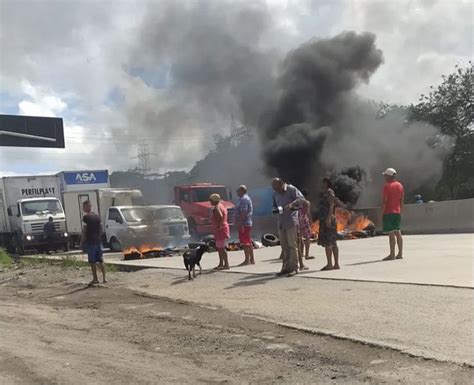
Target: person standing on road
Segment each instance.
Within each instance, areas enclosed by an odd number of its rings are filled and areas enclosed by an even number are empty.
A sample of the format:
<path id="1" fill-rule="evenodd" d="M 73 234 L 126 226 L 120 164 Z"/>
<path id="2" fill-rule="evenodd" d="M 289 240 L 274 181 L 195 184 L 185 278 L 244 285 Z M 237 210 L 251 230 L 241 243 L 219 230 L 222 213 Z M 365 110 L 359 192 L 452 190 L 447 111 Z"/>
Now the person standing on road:
<path id="1" fill-rule="evenodd" d="M 321 183 L 321 195 L 319 205 L 319 227 L 318 244 L 325 248 L 326 258 L 327 256 L 327 264 L 321 270 L 323 271 L 336 269 L 340 269 L 339 262 L 339 250 L 337 244 L 337 225 L 335 213 L 336 203 L 336 199 L 330 179 L 324 176 Z M 333 264 L 332 257 L 334 257 L 334 262 Z"/>
<path id="2" fill-rule="evenodd" d="M 239 200 L 235 210 L 235 217 L 234 222 L 238 225 L 239 242 L 244 251 L 245 260 L 238 266 L 243 266 L 251 264 L 255 264 L 252 239 L 251 235 L 252 231 L 252 222 L 253 206 L 252 201 L 247 192 L 247 188 L 244 184 L 238 187 L 237 192 Z"/>
<path id="3" fill-rule="evenodd" d="M 273 196 L 273 200 L 278 217 L 278 223 L 279 235 L 282 251 L 282 270 L 276 275 L 281 276 L 292 276 L 296 274 L 298 269 L 298 223 L 299 225 L 298 211 L 299 207 L 305 199 L 298 189 L 292 185 L 285 183 L 281 178 L 276 178 L 272 180 Z"/>
<path id="4" fill-rule="evenodd" d="M 404 203 L 404 189 L 402 184 L 396 180 L 397 173 L 395 169 L 391 168 L 387 168 L 383 173 L 385 180 L 385 184 L 383 190 L 383 201 L 381 213 L 383 220 L 383 232 L 388 233 L 389 237 L 390 254 L 382 260 L 386 260 L 403 259 L 403 240 L 401 232 L 401 212 L 403 211 Z M 395 256 L 395 242 L 398 247 L 398 254 Z"/>
<path id="5" fill-rule="evenodd" d="M 304 265 L 304 259 L 309 259 L 308 255 L 309 251 L 309 245 L 311 234 L 311 223 L 309 217 L 310 206 L 310 202 L 305 199 L 302 204 L 299 210 L 298 215 L 299 219 L 298 232 L 298 250 L 299 266 L 299 270 L 308 270 L 308 267 Z M 306 257 L 305 254 L 305 247 L 306 249 Z M 308 245 L 305 243 L 308 242 Z"/>
<path id="6" fill-rule="evenodd" d="M 47 253 L 50 255 L 54 245 L 54 239 L 55 229 L 53 221 L 53 217 L 49 217 L 48 222 L 44 225 L 43 229 L 45 238 L 46 238 L 47 244 Z"/>
<path id="7" fill-rule="evenodd" d="M 226 207 L 221 203 L 221 198 L 219 194 L 216 193 L 211 195 L 209 199 L 212 206 L 214 207 L 211 220 L 214 236 L 219 257 L 219 265 L 214 269 L 221 270 L 225 270 L 229 269 L 228 256 L 226 249 L 226 243 L 230 236 L 230 229 L 227 218 L 228 215 Z"/>
<path id="8" fill-rule="evenodd" d="M 96 213 L 92 212 L 92 206 L 89 200 L 88 201 L 83 202 L 83 210 L 84 214 L 83 219 L 83 229 L 81 239 L 81 249 L 87 253 L 88 257 L 88 261 L 91 267 L 93 278 L 89 285 L 98 284 L 99 282 L 97 275 L 97 264 L 102 272 L 103 282 L 106 283 L 106 275 L 105 266 L 103 260 L 103 253 L 101 245 L 102 236 L 101 219 Z"/>

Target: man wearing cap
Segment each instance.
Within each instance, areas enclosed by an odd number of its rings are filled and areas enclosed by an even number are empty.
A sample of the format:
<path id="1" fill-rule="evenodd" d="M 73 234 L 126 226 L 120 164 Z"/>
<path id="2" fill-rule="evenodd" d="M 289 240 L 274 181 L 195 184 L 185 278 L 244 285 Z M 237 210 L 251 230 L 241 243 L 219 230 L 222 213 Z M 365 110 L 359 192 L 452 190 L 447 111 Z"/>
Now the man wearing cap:
<path id="1" fill-rule="evenodd" d="M 243 266 L 251 264 L 255 264 L 253 249 L 253 244 L 251 236 L 252 228 L 252 222 L 253 206 L 252 201 L 247 192 L 247 187 L 244 185 L 240 185 L 237 190 L 239 200 L 235 210 L 235 215 L 234 222 L 237 224 L 240 244 L 244 251 L 245 259 L 239 266 Z"/>
<path id="2" fill-rule="evenodd" d="M 385 184 L 383 190 L 383 203 L 382 207 L 383 227 L 384 233 L 388 233 L 389 237 L 390 253 L 384 260 L 402 259 L 403 253 L 403 241 L 401 231 L 401 214 L 404 204 L 404 189 L 401 183 L 396 180 L 397 173 L 395 169 L 391 168 L 387 168 L 383 173 L 385 180 Z M 398 254 L 395 256 L 395 242 L 398 247 Z"/>

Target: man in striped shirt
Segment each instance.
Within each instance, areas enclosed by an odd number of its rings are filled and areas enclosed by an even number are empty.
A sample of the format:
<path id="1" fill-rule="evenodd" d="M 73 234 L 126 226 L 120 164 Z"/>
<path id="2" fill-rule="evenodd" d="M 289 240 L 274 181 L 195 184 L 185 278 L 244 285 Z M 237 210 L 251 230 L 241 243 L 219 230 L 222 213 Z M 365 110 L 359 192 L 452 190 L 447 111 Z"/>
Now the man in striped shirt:
<path id="1" fill-rule="evenodd" d="M 235 216 L 234 223 L 236 223 L 238 227 L 239 239 L 240 244 L 244 251 L 245 259 L 239 266 L 243 266 L 251 264 L 255 264 L 253 249 L 253 244 L 251 236 L 252 228 L 252 221 L 253 207 L 251 198 L 247 195 L 247 188 L 244 184 L 238 187 L 237 192 L 239 200 L 235 210 Z"/>

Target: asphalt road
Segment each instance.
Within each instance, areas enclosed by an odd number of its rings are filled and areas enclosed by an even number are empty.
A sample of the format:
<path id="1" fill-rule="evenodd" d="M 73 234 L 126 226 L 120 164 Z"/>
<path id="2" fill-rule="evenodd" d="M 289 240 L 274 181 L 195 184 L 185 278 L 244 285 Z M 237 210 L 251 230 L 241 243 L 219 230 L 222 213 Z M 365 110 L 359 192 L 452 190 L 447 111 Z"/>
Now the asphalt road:
<path id="1" fill-rule="evenodd" d="M 380 261 L 388 254 L 388 237 L 379 237 L 339 242 L 341 270 L 326 272 L 318 271 L 326 264 L 323 249 L 313 243 L 310 253 L 318 258 L 308 261 L 310 271 L 304 272 L 304 277 L 354 280 L 384 282 L 413 283 L 421 284 L 453 286 L 474 288 L 474 234 L 446 234 L 442 235 L 420 235 L 404 236 L 405 247 L 403 260 L 384 262 Z M 242 252 L 229 252 L 232 271 L 256 274 L 267 274 L 278 271 L 278 259 L 280 252 L 279 246 L 254 250 L 258 264 L 254 266 L 236 267 L 242 260 Z M 140 267 L 183 268 L 181 258 L 157 258 L 137 261 L 122 261 L 123 265 L 132 265 Z M 203 267 L 209 269 L 216 265 L 217 258 L 216 254 L 206 254 L 203 260 Z M 113 254 L 106 257 L 112 260 L 117 261 L 122 258 L 121 254 Z"/>
<path id="2" fill-rule="evenodd" d="M 89 268 L 60 264 L 37 264 L 0 271 L 0 384 L 8 385 L 155 384 L 373 384 L 469 384 L 473 382 L 474 369 L 467 366 L 413 357 L 398 351 L 354 342 L 346 339 L 320 335 L 286 327 L 246 315 L 257 301 L 261 305 L 257 312 L 278 316 L 274 308 L 287 308 L 281 312 L 294 321 L 303 314 L 290 314 L 292 301 L 308 314 L 326 311 L 322 296 L 317 302 L 311 300 L 327 294 L 322 286 L 293 286 L 298 283 L 331 282 L 299 279 L 280 279 L 255 286 L 256 282 L 241 284 L 248 276 L 229 274 L 206 274 L 192 282 L 184 281 L 182 272 L 149 270 L 132 273 L 110 273 L 108 284 L 91 287 L 86 286 L 90 275 Z M 341 309 L 346 300 L 336 301 L 341 293 L 336 285 L 332 290 L 332 307 Z M 228 311 L 236 304 L 247 304 L 247 311 Z M 170 300 L 171 295 L 177 297 L 178 290 L 185 300 Z M 169 296 L 157 296 L 145 292 L 155 292 Z M 141 289 L 141 293 L 131 289 L 132 285 Z M 360 288 L 354 286 L 353 291 L 362 294 Z M 350 324 L 360 323 L 360 316 Z"/>
<path id="3" fill-rule="evenodd" d="M 141 271 L 125 278 L 129 287 L 151 294 L 201 304 L 207 304 L 241 314 L 247 314 L 333 336 L 386 346 L 419 356 L 474 365 L 473 331 L 474 327 L 474 305 L 473 234 L 450 235 L 405 236 L 405 259 L 396 261 L 379 262 L 386 255 L 387 241 L 385 237 L 340 242 L 341 256 L 341 271 L 319 272 L 324 263 L 323 250 L 313 244 L 311 253 L 317 257 L 307 262 L 310 270 L 295 277 L 277 279 L 273 274 L 280 270 L 279 248 L 267 248 L 256 250 L 256 266 L 235 267 L 242 259 L 242 252 L 229 253 L 232 269 L 226 272 L 207 270 L 203 276 L 192 282 L 186 282 L 181 256 L 120 263 L 120 255 L 107 254 L 106 260 L 114 263 L 155 268 Z M 216 254 L 205 254 L 202 267 L 210 269 L 217 264 Z"/>

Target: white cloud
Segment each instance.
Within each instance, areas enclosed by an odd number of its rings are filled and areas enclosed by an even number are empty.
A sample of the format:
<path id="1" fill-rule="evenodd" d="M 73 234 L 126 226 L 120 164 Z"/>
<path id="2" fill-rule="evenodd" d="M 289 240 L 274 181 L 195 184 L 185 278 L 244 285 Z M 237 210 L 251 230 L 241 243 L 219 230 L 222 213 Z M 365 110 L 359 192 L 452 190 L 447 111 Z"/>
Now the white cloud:
<path id="1" fill-rule="evenodd" d="M 163 137 L 159 121 L 151 121 L 155 129 L 151 135 L 138 130 L 130 113 L 132 104 L 140 100 L 147 103 L 157 112 L 167 110 L 169 96 L 127 73 L 127 69 L 145 58 L 133 56 L 133 47 L 140 35 L 143 17 L 160 4 L 152 1 L 133 2 L 124 1 L 90 1 L 60 2 L 49 0 L 34 2 L 3 0 L 0 4 L 0 53 L 0 91 L 14 99 L 20 114 L 64 117 L 67 150 L 28 149 L 1 149 L 0 160 L 4 169 L 7 159 L 12 166 L 35 171 L 40 167 L 44 169 L 98 168 L 125 169 L 136 166 L 132 156 L 136 154 L 139 139 L 145 134 L 151 150 L 159 155 L 153 161 L 156 168 L 188 168 L 212 147 L 212 137 L 202 135 L 210 119 L 218 127 L 228 127 L 229 123 L 218 116 L 203 116 L 198 106 L 189 101 L 193 115 L 182 116 L 183 128 L 176 127 L 176 137 Z M 264 33 L 259 44 L 284 52 L 315 36 L 326 36 L 350 29 L 377 33 L 377 45 L 384 51 L 385 63 L 374 76 L 370 84 L 361 87 L 361 93 L 371 98 L 404 103 L 415 102 L 428 87 L 439 82 L 441 75 L 452 71 L 455 64 L 470 57 L 472 53 L 472 2 L 459 0 L 419 1 L 293 0 L 261 0 L 271 13 L 273 23 Z M 114 89 L 123 94 L 123 104 L 113 104 L 109 99 Z M 247 31 L 241 29 L 239 39 L 248 39 Z M 156 39 L 149 44 L 159 44 L 159 35 Z"/>
<path id="2" fill-rule="evenodd" d="M 42 90 L 33 86 L 27 81 L 22 81 L 22 87 L 23 93 L 29 98 L 19 102 L 18 109 L 20 115 L 39 116 L 48 116 L 53 117 L 58 116 L 67 108 L 67 104 L 58 96 L 53 94 L 49 94 Z"/>
<path id="3" fill-rule="evenodd" d="M 467 62 L 472 56 L 472 28 L 473 6 L 471 1 L 425 0 L 372 1 L 362 0 L 346 0 L 343 16 L 340 22 L 333 27 L 333 33 L 345 29 L 374 32 L 377 36 L 377 44 L 384 53 L 385 63 L 372 78 L 369 86 L 362 87 L 362 91 L 370 98 L 401 103 L 417 102 L 420 94 L 428 92 L 430 86 L 438 84 L 443 74 L 451 73 L 457 63 Z"/>

